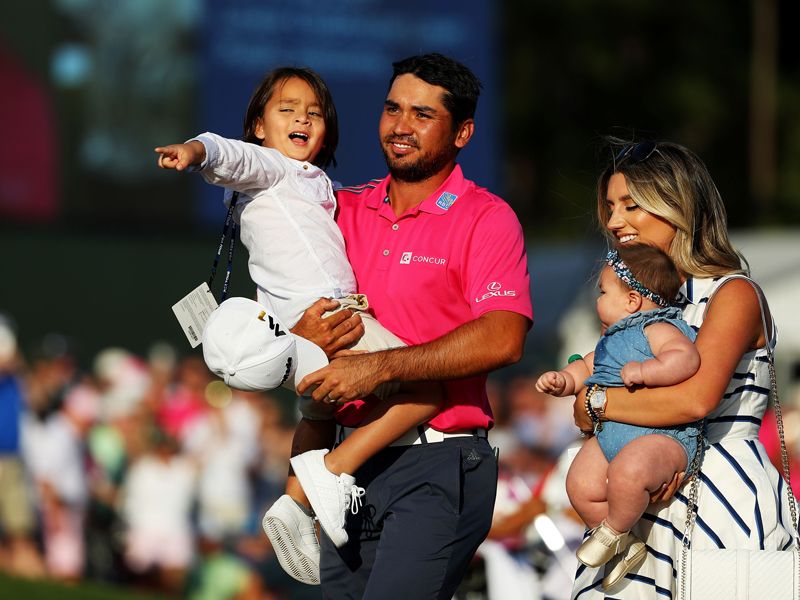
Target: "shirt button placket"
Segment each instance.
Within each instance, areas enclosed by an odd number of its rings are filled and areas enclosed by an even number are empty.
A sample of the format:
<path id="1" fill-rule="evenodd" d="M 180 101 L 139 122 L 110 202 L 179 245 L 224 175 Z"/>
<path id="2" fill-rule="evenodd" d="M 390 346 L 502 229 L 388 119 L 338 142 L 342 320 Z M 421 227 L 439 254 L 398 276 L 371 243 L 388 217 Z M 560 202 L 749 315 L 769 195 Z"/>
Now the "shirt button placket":
<path id="1" fill-rule="evenodd" d="M 382 256 L 386 259 L 384 262 L 389 269 L 390 260 L 392 259 L 388 258 L 393 254 L 393 249 L 394 243 L 390 241 L 390 247 L 382 249 Z M 397 231 L 400 229 L 400 225 L 396 222 L 391 224 L 391 231 Z M 384 200 L 388 202 L 388 197 Z"/>

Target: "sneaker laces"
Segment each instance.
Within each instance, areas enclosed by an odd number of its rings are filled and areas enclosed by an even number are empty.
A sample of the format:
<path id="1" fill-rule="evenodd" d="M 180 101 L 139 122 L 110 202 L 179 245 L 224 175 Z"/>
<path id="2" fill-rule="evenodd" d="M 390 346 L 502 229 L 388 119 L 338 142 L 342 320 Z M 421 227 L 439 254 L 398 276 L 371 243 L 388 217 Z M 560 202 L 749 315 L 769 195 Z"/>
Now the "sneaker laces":
<path id="1" fill-rule="evenodd" d="M 350 492 L 350 510 L 352 514 L 357 514 L 359 510 L 362 505 L 362 499 L 366 492 L 365 488 L 353 485 Z"/>

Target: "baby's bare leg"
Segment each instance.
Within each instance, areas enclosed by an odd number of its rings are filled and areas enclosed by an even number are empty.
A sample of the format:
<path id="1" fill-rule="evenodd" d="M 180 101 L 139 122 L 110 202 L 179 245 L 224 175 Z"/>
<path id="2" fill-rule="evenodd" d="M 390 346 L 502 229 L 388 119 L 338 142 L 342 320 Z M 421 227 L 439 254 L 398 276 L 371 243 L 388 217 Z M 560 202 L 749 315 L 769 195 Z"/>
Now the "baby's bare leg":
<path id="1" fill-rule="evenodd" d="M 607 515 L 608 511 L 607 488 L 606 484 L 608 463 L 595 437 L 591 437 L 584 444 L 576 456 L 567 474 L 566 487 L 569 498 L 573 507 L 588 527 L 592 528 L 598 525 Z"/>
<path id="2" fill-rule="evenodd" d="M 440 384 L 419 383 L 404 385 L 400 392 L 377 402 L 364 423 L 359 427 L 341 444 L 325 456 L 325 466 L 333 473 L 340 475 L 344 473 L 352 474 L 371 457 L 388 446 L 413 427 L 427 421 L 438 413 L 442 400 L 442 393 Z"/>
<path id="3" fill-rule="evenodd" d="M 611 462 L 608 469 L 608 512 L 607 523 L 614 529 L 621 532 L 629 530 L 638 521 L 650 502 L 650 493 L 658 489 L 666 482 L 671 481 L 676 473 L 685 471 L 687 464 L 686 452 L 678 442 L 669 436 L 658 434 L 650 434 L 637 439 L 627 444 Z"/>

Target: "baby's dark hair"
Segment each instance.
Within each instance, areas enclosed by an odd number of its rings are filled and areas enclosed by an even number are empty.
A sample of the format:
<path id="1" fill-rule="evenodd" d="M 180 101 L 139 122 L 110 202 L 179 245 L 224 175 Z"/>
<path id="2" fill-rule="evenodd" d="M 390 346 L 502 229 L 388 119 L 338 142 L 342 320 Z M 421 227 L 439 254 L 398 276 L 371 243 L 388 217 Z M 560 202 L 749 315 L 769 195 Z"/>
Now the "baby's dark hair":
<path id="1" fill-rule="evenodd" d="M 285 81 L 292 78 L 298 78 L 306 82 L 313 90 L 321 106 L 326 131 L 322 148 L 312 163 L 321 168 L 325 168 L 330 165 L 336 166 L 335 153 L 339 140 L 338 119 L 336 109 L 329 89 L 322 78 L 316 72 L 309 68 L 293 67 L 279 67 L 269 72 L 254 91 L 249 102 L 245 115 L 243 125 L 243 141 L 261 145 L 261 141 L 255 134 L 257 120 L 262 117 L 265 106 L 272 96 Z"/>
<path id="2" fill-rule="evenodd" d="M 681 275 L 670 256 L 657 247 L 646 244 L 638 244 L 622 247 L 617 249 L 619 256 L 637 280 L 651 291 L 657 294 L 668 302 L 672 302 L 676 296 L 682 284 Z"/>

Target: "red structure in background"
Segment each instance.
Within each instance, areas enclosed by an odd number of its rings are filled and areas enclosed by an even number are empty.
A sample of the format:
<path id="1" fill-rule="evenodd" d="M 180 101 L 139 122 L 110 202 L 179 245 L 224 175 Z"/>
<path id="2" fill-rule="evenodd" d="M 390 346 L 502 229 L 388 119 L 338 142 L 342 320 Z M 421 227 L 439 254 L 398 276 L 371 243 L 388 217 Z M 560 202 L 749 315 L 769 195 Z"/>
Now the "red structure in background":
<path id="1" fill-rule="evenodd" d="M 776 417 L 773 408 L 769 408 L 765 413 L 759 434 L 759 438 L 764 446 L 771 461 L 779 472 L 783 473 L 781 458 L 780 440 L 777 427 Z M 788 451 L 792 490 L 797 498 L 800 494 L 800 457 L 795 449 L 796 445 L 790 438 L 786 443 Z M 783 414 L 784 418 L 794 412 L 794 407 L 784 407 Z M 795 429 L 792 424 L 786 426 L 790 432 Z"/>
<path id="2" fill-rule="evenodd" d="M 55 220 L 59 209 L 56 188 L 57 173 L 56 156 L 56 138 L 52 113 L 47 92 L 43 85 L 30 76 L 0 42 L 0 148 L 0 217 L 5 222 L 49 222 Z"/>

